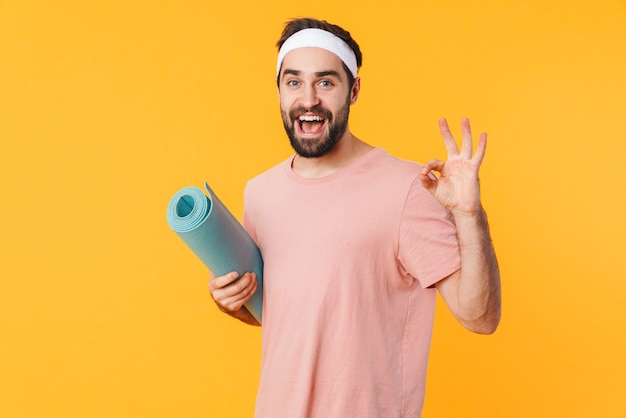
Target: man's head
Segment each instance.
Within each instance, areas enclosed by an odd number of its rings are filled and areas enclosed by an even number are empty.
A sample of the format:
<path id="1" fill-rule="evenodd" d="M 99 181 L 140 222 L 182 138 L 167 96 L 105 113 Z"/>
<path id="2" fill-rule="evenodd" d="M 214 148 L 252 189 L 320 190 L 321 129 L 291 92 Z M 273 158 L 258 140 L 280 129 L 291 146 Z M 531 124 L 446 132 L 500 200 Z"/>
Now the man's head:
<path id="1" fill-rule="evenodd" d="M 353 52 L 357 69 L 361 67 L 362 63 L 362 54 L 358 44 L 352 37 L 349 32 L 337 25 L 332 24 L 325 21 L 311 18 L 299 18 L 288 21 L 279 39 L 276 44 L 279 52 L 287 40 L 292 37 L 296 33 L 306 29 L 319 29 L 334 35 L 345 43 L 349 48 Z M 357 74 L 353 75 L 348 67 L 344 64 L 344 69 L 346 72 L 351 86 Z M 278 70 L 280 72 L 280 63 Z"/>
<path id="2" fill-rule="evenodd" d="M 283 123 L 292 145 L 298 154 L 307 158 L 318 158 L 330 151 L 346 133 L 350 106 L 357 100 L 361 82 L 356 73 L 362 62 L 362 56 L 359 48 L 348 32 L 338 26 L 314 19 L 296 19 L 288 22 L 277 44 L 279 51 L 277 66 L 277 80 Z"/>

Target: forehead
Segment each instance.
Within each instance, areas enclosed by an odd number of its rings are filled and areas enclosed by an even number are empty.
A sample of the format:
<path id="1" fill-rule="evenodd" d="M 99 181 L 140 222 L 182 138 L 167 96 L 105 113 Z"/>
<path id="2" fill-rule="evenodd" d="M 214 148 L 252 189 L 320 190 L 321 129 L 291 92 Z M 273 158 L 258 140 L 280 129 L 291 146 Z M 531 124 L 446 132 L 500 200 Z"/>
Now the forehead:
<path id="1" fill-rule="evenodd" d="M 296 49 L 289 52 L 283 59 L 281 73 L 286 69 L 295 70 L 304 73 L 317 73 L 332 70 L 336 71 L 340 74 L 343 74 L 343 64 L 341 60 L 338 56 L 331 52 L 321 48 L 310 47 Z"/>

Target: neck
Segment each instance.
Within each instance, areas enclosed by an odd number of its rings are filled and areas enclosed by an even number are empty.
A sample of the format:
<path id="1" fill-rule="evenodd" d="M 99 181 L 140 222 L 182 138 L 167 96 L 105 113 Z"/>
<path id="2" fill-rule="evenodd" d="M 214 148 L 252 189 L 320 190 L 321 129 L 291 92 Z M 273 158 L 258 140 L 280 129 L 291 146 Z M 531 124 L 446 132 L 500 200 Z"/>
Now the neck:
<path id="1" fill-rule="evenodd" d="M 322 157 L 314 158 L 306 158 L 296 155 L 292 163 L 292 168 L 295 173 L 302 177 L 309 178 L 318 178 L 327 176 L 348 165 L 371 150 L 374 147 L 356 138 L 348 129 L 343 137 L 337 142 L 334 148 Z"/>

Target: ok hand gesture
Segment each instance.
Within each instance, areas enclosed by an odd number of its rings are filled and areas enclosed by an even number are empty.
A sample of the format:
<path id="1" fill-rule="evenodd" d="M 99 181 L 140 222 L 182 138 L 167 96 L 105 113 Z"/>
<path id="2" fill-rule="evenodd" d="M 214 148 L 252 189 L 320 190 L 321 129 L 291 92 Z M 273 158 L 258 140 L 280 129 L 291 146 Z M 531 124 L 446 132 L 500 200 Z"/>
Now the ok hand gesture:
<path id="1" fill-rule="evenodd" d="M 469 121 L 466 117 L 461 121 L 462 131 L 462 146 L 460 151 L 445 118 L 441 118 L 439 122 L 440 131 L 447 150 L 448 158 L 446 162 L 434 159 L 424 165 L 420 177 L 422 185 L 447 209 L 456 215 L 468 214 L 474 215 L 481 211 L 478 172 L 486 150 L 487 136 L 484 132 L 480 136 L 476 152 L 472 156 L 472 136 Z M 439 173 L 438 177 L 434 175 L 432 171 Z"/>

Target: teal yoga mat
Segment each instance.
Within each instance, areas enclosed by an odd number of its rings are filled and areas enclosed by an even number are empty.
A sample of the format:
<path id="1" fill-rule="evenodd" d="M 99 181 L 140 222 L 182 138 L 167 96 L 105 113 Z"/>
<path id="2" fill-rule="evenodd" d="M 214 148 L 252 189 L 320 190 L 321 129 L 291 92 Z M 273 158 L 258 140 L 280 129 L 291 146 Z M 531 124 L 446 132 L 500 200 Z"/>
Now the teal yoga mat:
<path id="1" fill-rule="evenodd" d="M 212 273 L 218 276 L 234 271 L 239 273 L 252 272 L 256 273 L 258 285 L 256 292 L 245 306 L 260 323 L 262 318 L 263 286 L 263 263 L 259 249 L 252 239 L 239 222 L 219 199 L 206 183 L 204 183 L 208 196 L 200 189 L 196 187 L 185 187 L 174 194 L 169 203 L 167 211 L 167 220 L 169 225 L 196 255 L 209 269 Z"/>

